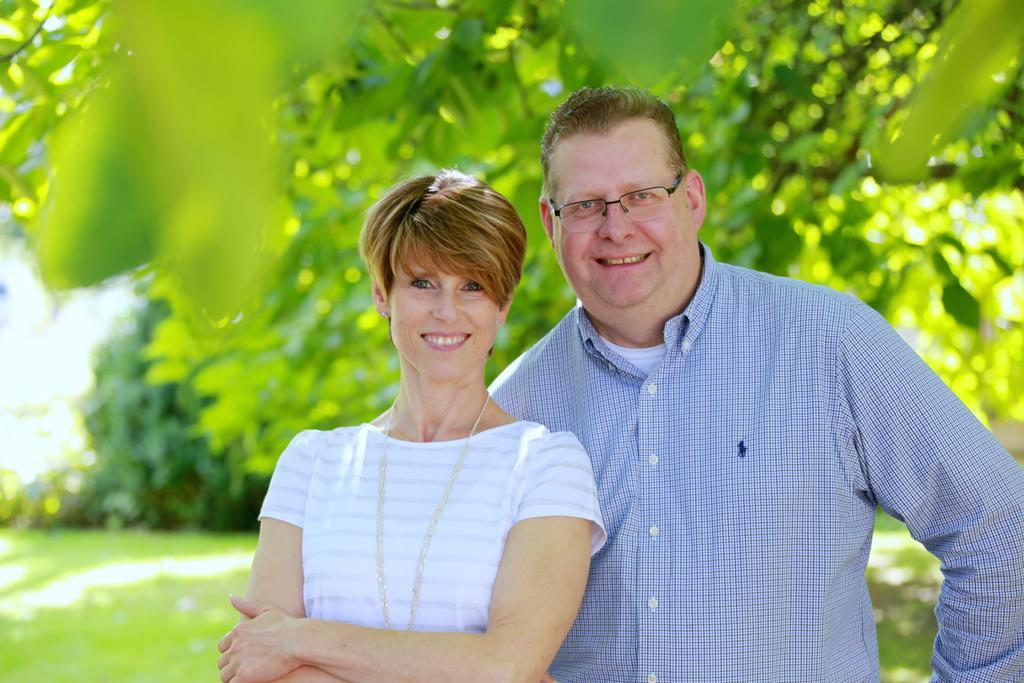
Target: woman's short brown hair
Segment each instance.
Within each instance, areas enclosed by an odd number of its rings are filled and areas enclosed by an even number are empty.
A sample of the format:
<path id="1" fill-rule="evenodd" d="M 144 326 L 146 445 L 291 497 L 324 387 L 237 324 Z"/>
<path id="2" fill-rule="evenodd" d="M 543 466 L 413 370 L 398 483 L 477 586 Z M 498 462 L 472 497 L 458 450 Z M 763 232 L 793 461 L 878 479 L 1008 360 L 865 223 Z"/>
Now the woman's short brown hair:
<path id="1" fill-rule="evenodd" d="M 411 179 L 391 187 L 370 210 L 360 236 L 360 252 L 368 267 L 372 280 L 386 294 L 391 293 L 396 271 L 414 261 L 425 266 L 433 266 L 446 273 L 467 276 L 478 282 L 492 299 L 501 305 L 510 304 L 514 290 L 520 279 L 526 244 L 526 231 L 518 213 L 505 197 L 480 180 L 452 169 L 444 169 L 435 174 Z"/>
<path id="2" fill-rule="evenodd" d="M 666 142 L 666 160 L 673 169 L 682 174 L 687 171 L 687 164 L 674 114 L 667 104 L 648 91 L 630 87 L 603 87 L 597 88 L 583 87 L 573 92 L 551 115 L 541 142 L 541 159 L 543 174 L 543 192 L 546 197 L 552 197 L 556 189 L 551 167 L 555 148 L 559 141 L 578 134 L 604 134 L 620 123 L 634 119 L 649 119 L 660 129 Z"/>

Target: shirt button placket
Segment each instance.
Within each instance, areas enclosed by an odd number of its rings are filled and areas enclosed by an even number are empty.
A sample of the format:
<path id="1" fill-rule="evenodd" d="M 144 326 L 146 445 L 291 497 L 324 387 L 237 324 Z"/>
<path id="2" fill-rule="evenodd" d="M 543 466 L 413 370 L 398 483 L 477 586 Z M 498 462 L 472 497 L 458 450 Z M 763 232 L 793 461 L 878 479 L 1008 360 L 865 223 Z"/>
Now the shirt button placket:
<path id="1" fill-rule="evenodd" d="M 659 633 L 663 630 L 658 612 L 659 601 L 656 595 L 659 591 L 658 568 L 662 561 L 656 541 L 661 529 L 653 522 L 659 519 L 659 490 L 656 466 L 660 460 L 656 452 L 659 448 L 658 433 L 651 429 L 655 404 L 660 402 L 657 397 L 658 387 L 655 381 L 648 380 L 641 388 L 641 406 L 638 428 L 638 444 L 641 453 L 646 452 L 647 467 L 643 467 L 641 477 L 644 489 L 638 520 L 646 520 L 646 534 L 642 530 L 638 558 L 638 571 L 635 596 L 639 597 L 646 594 L 646 610 L 642 610 L 645 603 L 639 601 L 638 607 L 644 612 L 641 618 L 640 646 L 640 658 L 638 662 L 641 672 L 647 670 L 646 679 L 649 683 L 657 683 L 658 677 L 652 670 L 657 666 Z"/>

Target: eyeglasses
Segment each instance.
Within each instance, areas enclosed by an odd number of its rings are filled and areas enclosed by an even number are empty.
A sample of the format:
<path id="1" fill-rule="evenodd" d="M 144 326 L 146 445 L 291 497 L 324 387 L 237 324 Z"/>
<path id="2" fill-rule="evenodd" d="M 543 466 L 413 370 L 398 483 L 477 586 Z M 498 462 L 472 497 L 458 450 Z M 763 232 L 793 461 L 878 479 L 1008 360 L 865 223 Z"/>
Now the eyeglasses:
<path id="1" fill-rule="evenodd" d="M 553 198 L 547 198 L 555 216 L 559 218 L 568 233 L 582 233 L 594 231 L 602 224 L 607 215 L 608 205 L 619 203 L 624 213 L 634 220 L 641 221 L 650 220 L 657 217 L 671 195 L 679 188 L 683 177 L 680 173 L 670 187 L 658 186 L 635 190 L 624 194 L 612 202 L 598 198 L 568 203 L 556 208 Z"/>

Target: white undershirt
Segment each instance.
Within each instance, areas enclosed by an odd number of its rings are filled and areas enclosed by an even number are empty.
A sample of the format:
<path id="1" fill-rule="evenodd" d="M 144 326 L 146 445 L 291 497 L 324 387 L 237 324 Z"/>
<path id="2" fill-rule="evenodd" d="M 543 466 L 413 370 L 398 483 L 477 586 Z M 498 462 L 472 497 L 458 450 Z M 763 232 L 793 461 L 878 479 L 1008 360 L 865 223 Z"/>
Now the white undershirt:
<path id="1" fill-rule="evenodd" d="M 613 343 L 602 336 L 601 338 L 607 346 L 628 361 L 634 366 L 648 374 L 657 366 L 665 354 L 667 346 L 663 343 L 655 346 L 644 348 L 636 348 L 624 347 Z"/>

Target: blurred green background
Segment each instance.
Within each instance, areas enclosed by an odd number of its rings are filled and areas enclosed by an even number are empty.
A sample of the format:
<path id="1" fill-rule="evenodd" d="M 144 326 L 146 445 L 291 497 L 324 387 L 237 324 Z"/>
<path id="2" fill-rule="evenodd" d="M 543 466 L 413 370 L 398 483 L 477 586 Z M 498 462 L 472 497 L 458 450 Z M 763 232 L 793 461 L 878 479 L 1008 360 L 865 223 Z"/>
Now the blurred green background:
<path id="1" fill-rule="evenodd" d="M 536 208 L 540 187 L 539 142 L 547 117 L 569 92 L 582 85 L 633 84 L 651 88 L 673 105 L 689 161 L 706 179 L 710 212 L 701 236 L 722 260 L 855 293 L 883 314 L 1014 454 L 1024 456 L 1024 81 L 1024 5 L 1017 0 L 707 1 L 382 0 L 377 2 L 313 0 L 0 0 L 0 525 L 0 617 L 2 681 L 168 681 L 212 679 L 215 641 L 233 622 L 226 593 L 243 591 L 257 512 L 277 456 L 296 431 L 360 422 L 383 410 L 396 390 L 397 366 L 355 247 L 364 211 L 385 188 L 402 178 L 450 165 L 481 176 L 509 197 L 525 218 L 531 240 L 524 277 L 488 371 L 492 376 L 546 331 L 574 302 L 545 239 Z M 882 517 L 870 569 L 885 681 L 927 681 L 938 566 L 895 522 Z M 63 374 L 68 348 L 90 349 L 81 333 L 65 333 L 62 347 L 35 337 L 82 293 L 129 292 L 114 324 L 86 359 L 88 379 L 62 403 L 63 420 L 35 430 L 66 432 L 45 464 L 23 426 L 58 409 L 38 388 L 42 370 Z M 48 288 L 35 326 L 19 338 L 16 311 L 25 296 L 11 284 L 20 261 Z"/>

